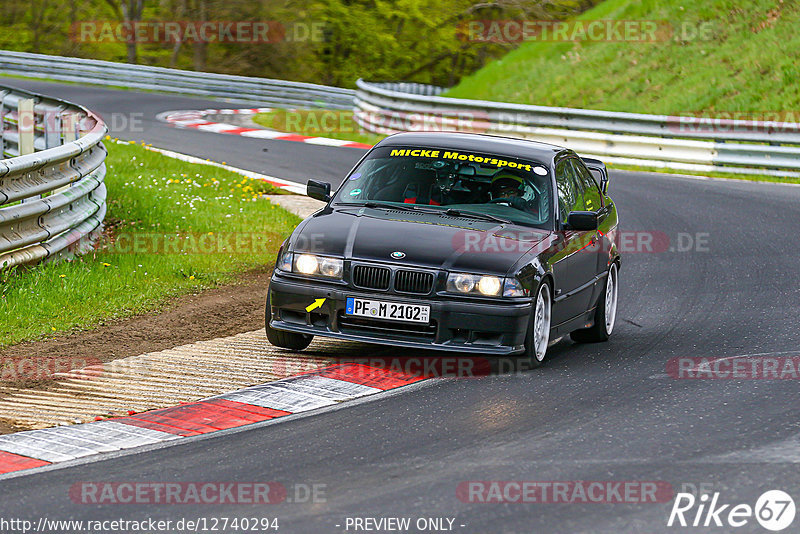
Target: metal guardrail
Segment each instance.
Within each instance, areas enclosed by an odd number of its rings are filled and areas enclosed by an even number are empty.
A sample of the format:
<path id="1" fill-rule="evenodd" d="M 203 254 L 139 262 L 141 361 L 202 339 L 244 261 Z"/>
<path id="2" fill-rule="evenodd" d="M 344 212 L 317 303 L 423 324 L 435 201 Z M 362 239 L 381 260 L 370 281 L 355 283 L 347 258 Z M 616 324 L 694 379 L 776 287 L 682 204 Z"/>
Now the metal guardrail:
<path id="1" fill-rule="evenodd" d="M 44 55 L 0 50 L 0 73 L 37 77 L 76 82 L 208 97 L 220 100 L 231 100 L 245 104 L 287 107 L 318 107 L 332 109 L 351 109 L 355 90 L 314 84 L 262 78 L 209 73 L 68 57 Z"/>
<path id="2" fill-rule="evenodd" d="M 0 85 L 0 114 L 2 159 L 0 159 L 0 269 L 17 265 L 73 255 L 88 250 L 101 230 L 106 211 L 105 164 L 106 151 L 101 142 L 107 131 L 105 124 L 96 116 L 81 106 Z"/>
<path id="3" fill-rule="evenodd" d="M 717 170 L 734 173 L 800 177 L 800 124 L 725 120 L 706 121 L 693 117 L 652 115 L 526 105 L 440 97 L 441 88 L 414 84 L 370 83 L 358 79 L 355 100 L 354 120 L 363 128 L 373 133 L 388 134 L 404 131 L 446 130 L 479 132 L 531 139 L 566 146 L 584 155 L 599 157 L 609 162 L 675 169 L 703 171 Z"/>

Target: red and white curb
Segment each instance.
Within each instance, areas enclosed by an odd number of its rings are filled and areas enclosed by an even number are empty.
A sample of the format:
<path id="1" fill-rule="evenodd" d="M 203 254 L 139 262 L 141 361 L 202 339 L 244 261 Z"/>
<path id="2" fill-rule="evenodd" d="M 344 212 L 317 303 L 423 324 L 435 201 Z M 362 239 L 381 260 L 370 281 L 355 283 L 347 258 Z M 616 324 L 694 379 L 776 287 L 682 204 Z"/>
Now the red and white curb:
<path id="1" fill-rule="evenodd" d="M 370 149 L 373 145 L 324 137 L 319 137 L 300 135 L 259 128 L 244 127 L 225 123 L 212 121 L 207 119 L 207 115 L 252 115 L 269 112 L 273 108 L 245 108 L 243 109 L 218 109 L 169 111 L 159 114 L 157 118 L 175 127 L 203 131 L 226 134 L 237 135 L 254 138 L 293 141 L 318 145 Z"/>
<path id="2" fill-rule="evenodd" d="M 49 465 L 103 453 L 107 453 L 235 428 L 328 406 L 393 389 L 424 380 L 428 377 L 357 363 L 340 363 L 284 379 L 209 398 L 197 402 L 90 423 L 21 432 L 0 437 L 0 475 Z"/>

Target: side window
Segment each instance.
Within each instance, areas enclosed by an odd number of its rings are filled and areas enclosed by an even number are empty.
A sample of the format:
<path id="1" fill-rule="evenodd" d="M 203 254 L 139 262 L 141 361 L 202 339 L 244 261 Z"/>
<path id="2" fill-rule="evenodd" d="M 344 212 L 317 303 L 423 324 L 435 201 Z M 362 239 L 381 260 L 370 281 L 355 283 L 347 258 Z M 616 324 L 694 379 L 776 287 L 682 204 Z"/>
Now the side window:
<path id="1" fill-rule="evenodd" d="M 602 197 L 598 186 L 590 172 L 580 160 L 572 159 L 571 161 L 577 176 L 583 187 L 585 208 L 588 211 L 596 211 L 602 208 L 603 204 Z"/>
<path id="2" fill-rule="evenodd" d="M 560 221 L 565 222 L 570 211 L 584 211 L 583 193 L 577 182 L 574 169 L 567 159 L 556 165 L 556 183 L 558 191 Z"/>

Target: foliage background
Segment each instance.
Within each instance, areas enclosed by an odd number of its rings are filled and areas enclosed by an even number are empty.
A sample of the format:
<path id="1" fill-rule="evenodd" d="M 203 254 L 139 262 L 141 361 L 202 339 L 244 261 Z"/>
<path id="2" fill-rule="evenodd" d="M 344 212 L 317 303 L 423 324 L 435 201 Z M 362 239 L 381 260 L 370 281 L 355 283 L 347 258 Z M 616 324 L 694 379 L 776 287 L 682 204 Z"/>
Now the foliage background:
<path id="1" fill-rule="evenodd" d="M 277 78 L 352 87 L 359 76 L 373 80 L 402 80 L 451 86 L 492 59 L 502 56 L 515 45 L 467 42 L 459 38 L 459 24 L 474 19 L 501 19 L 562 20 L 583 12 L 600 0 L 373 0 L 3 0 L 0 4 L 0 49 L 91 58 L 215 72 Z M 71 28 L 83 21 L 279 21 L 284 27 L 315 24 L 322 27 L 324 38 L 315 42 L 241 43 L 137 43 L 130 46 L 123 42 L 79 42 L 71 36 Z"/>

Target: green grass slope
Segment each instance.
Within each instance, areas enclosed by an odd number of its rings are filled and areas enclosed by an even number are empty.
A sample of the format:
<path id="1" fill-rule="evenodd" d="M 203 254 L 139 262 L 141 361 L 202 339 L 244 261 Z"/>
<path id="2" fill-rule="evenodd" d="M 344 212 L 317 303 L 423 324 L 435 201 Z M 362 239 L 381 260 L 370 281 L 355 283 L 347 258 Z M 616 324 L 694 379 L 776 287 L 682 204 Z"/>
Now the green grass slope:
<path id="1" fill-rule="evenodd" d="M 444 96 L 544 105 L 645 113 L 672 114 L 728 112 L 758 113 L 780 111 L 797 112 L 800 108 L 800 3 L 793 0 L 637 0 L 607 0 L 578 18 L 603 20 L 668 21 L 677 31 L 668 39 L 658 42 L 528 42 L 465 79 Z M 681 27 L 698 28 L 700 24 L 709 29 L 709 39 L 681 37 Z M 800 120 L 800 113 L 795 113 L 794 120 Z"/>

